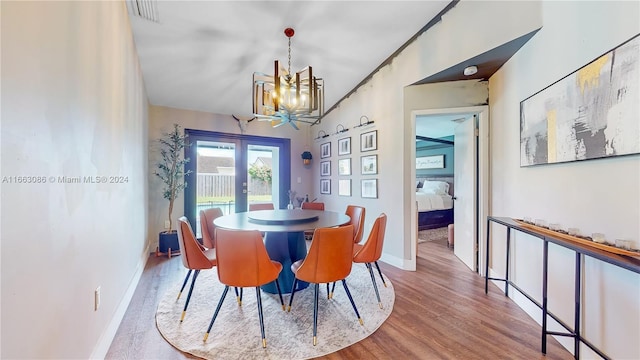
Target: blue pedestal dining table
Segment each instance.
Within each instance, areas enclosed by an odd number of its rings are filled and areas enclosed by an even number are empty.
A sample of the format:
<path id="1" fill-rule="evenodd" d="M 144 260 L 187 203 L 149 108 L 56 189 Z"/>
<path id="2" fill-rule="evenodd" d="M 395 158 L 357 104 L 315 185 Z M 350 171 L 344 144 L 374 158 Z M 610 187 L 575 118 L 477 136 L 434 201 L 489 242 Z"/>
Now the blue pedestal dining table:
<path id="1" fill-rule="evenodd" d="M 291 269 L 292 263 L 305 258 L 307 251 L 304 235 L 304 231 L 310 231 L 320 228 L 332 227 L 346 224 L 350 221 L 350 217 L 343 213 L 317 210 L 283 209 L 281 210 L 260 210 L 231 214 L 219 217 L 214 220 L 214 226 L 222 228 L 236 230 L 258 230 L 265 233 L 265 246 L 271 259 L 279 262 L 284 266 L 278 278 L 283 293 L 290 293 L 294 280 L 294 275 Z M 271 283 L 263 286 L 262 290 L 269 293 L 278 293 L 275 284 Z M 297 291 L 307 287 L 309 283 L 298 281 Z"/>

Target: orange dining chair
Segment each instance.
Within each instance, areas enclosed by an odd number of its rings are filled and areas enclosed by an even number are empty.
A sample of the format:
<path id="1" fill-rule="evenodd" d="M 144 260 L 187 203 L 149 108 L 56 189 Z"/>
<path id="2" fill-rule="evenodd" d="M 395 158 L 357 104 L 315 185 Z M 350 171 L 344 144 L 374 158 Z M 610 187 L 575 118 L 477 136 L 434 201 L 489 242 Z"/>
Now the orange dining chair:
<path id="1" fill-rule="evenodd" d="M 274 204 L 272 203 L 251 203 L 253 204 L 249 204 L 249 211 L 264 210 L 274 210 Z"/>
<path id="2" fill-rule="evenodd" d="M 380 308 L 382 308 L 382 304 L 372 268 L 372 264 L 375 264 L 381 279 L 385 287 L 387 286 L 379 266 L 377 262 L 381 257 L 386 228 L 387 218 L 386 214 L 382 213 L 375 221 L 370 232 L 367 240 L 364 245 L 354 244 L 353 254 L 354 252 L 353 261 L 355 263 L 363 263 L 366 265 L 370 275 Z"/>
<path id="3" fill-rule="evenodd" d="M 301 209 L 317 210 L 321 210 L 323 211 L 325 210 L 324 203 L 322 202 L 303 202 L 301 206 Z"/>
<path id="4" fill-rule="evenodd" d="M 223 213 L 221 209 L 216 207 L 217 208 L 210 208 L 203 210 L 199 211 L 202 237 L 202 242 L 203 246 L 207 249 L 213 249 L 215 246 L 215 226 L 213 222 L 217 217 L 223 216 Z"/>
<path id="5" fill-rule="evenodd" d="M 361 325 L 363 322 L 347 286 L 345 279 L 351 272 L 353 255 L 353 232 L 352 225 L 332 228 L 320 228 L 315 230 L 309 251 L 305 259 L 297 261 L 291 265 L 291 269 L 295 276 L 288 307 L 290 312 L 297 284 L 299 280 L 314 284 L 313 346 L 317 345 L 317 329 L 319 284 L 334 282 L 341 280 L 344 288 Z"/>
<path id="6" fill-rule="evenodd" d="M 301 209 L 306 210 L 304 209 L 313 210 L 319 210 L 323 211 L 325 210 L 323 202 L 303 202 L 301 205 Z M 313 235 L 313 231 L 305 231 L 304 234 L 305 240 L 311 240 L 311 239 Z"/>
<path id="7" fill-rule="evenodd" d="M 177 298 L 178 301 L 187 283 L 192 271 L 195 270 L 181 317 L 180 322 L 184 320 L 186 313 L 196 280 L 201 270 L 213 268 L 217 263 L 215 251 L 212 249 L 207 250 L 203 248 L 197 240 L 194 234 L 190 224 L 186 217 L 182 216 L 177 221 L 177 231 L 181 257 L 184 267 L 189 270 Z"/>
<path id="8" fill-rule="evenodd" d="M 366 211 L 364 207 L 352 205 L 348 205 L 345 213 L 350 217 L 350 221 L 347 225 L 353 225 L 353 243 L 357 244 L 361 242 L 363 236 L 364 226 L 365 217 Z"/>
<path id="9" fill-rule="evenodd" d="M 216 248 L 218 276 L 221 283 L 225 285 L 224 290 L 203 340 L 206 341 L 230 286 L 241 288 L 246 287 L 255 287 L 262 340 L 262 346 L 266 348 L 266 343 L 260 286 L 275 281 L 283 311 L 285 308 L 281 291 L 277 278 L 282 269 L 282 265 L 278 262 L 270 259 L 259 231 L 255 230 L 233 230 L 217 228 L 216 233 Z"/>
<path id="10" fill-rule="evenodd" d="M 216 228 L 213 222 L 217 217 L 223 216 L 223 211 L 219 208 L 208 208 L 210 209 L 200 210 L 200 220 L 202 236 L 202 245 L 207 249 L 215 249 L 215 230 Z M 238 293 L 238 288 L 234 288 L 236 295 L 237 302 L 241 307 L 242 295 L 242 289 L 240 289 L 240 293 Z M 191 272 L 191 269 L 187 275 L 185 279 L 185 283 L 183 285 L 183 289 L 186 282 Z"/>

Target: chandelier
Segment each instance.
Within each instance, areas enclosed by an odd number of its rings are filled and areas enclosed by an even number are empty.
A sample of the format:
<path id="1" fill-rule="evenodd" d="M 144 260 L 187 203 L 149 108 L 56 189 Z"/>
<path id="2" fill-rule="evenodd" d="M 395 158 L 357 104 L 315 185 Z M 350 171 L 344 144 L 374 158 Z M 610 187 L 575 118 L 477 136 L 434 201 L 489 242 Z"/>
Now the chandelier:
<path id="1" fill-rule="evenodd" d="M 284 32 L 288 39 L 288 65 L 286 69 L 275 59 L 274 75 L 255 72 L 253 76 L 253 114 L 259 120 L 271 121 L 273 127 L 278 127 L 288 123 L 298 131 L 297 123 L 301 122 L 311 124 L 316 123 L 324 113 L 324 99 L 323 80 L 314 76 L 311 65 L 294 74 L 291 73 L 291 39 L 294 34 L 294 29 L 286 28 Z"/>

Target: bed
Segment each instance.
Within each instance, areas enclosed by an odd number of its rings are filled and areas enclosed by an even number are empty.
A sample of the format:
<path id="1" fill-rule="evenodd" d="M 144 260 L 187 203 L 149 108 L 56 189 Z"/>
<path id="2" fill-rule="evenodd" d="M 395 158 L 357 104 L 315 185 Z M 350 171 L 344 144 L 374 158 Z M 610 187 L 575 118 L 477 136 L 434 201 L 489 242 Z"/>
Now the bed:
<path id="1" fill-rule="evenodd" d="M 443 178 L 435 178 L 417 179 L 416 200 L 418 211 L 418 230 L 423 230 L 444 227 L 453 223 L 453 177 Z"/>

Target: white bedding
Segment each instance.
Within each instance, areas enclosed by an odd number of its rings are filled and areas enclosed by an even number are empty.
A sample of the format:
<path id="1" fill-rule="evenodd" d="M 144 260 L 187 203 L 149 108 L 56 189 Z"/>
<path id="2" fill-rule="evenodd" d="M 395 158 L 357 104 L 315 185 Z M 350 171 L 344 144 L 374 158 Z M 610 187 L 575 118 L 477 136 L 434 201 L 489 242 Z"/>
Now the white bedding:
<path id="1" fill-rule="evenodd" d="M 418 212 L 437 210 L 449 209 L 453 207 L 453 201 L 451 195 L 444 195 L 428 193 L 417 191 L 416 194 L 416 199 L 418 206 Z"/>

